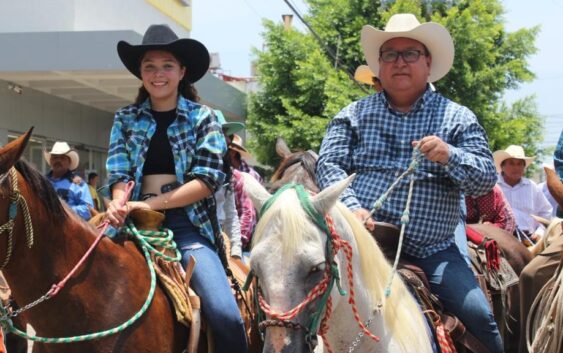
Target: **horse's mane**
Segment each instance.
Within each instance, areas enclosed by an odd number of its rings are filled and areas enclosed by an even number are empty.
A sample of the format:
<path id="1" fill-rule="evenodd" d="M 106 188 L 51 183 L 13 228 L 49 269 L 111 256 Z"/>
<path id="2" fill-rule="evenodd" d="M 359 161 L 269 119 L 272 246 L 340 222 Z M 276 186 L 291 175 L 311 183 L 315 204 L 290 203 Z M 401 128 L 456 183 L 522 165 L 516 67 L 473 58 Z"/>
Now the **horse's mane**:
<path id="1" fill-rule="evenodd" d="M 25 161 L 23 160 L 18 160 L 15 164 L 15 168 L 23 177 L 33 192 L 53 216 L 53 220 L 65 220 L 68 216 L 55 190 L 50 182 L 34 168 Z M 8 178 L 5 178 L 4 183 L 8 183 Z"/>
<path id="2" fill-rule="evenodd" d="M 331 213 L 334 218 L 339 233 L 343 232 L 342 227 L 338 229 L 338 218 L 352 229 L 353 237 L 356 243 L 355 247 L 358 253 L 361 271 L 353 271 L 357 274 L 361 275 L 364 288 L 357 288 L 356 291 L 365 290 L 372 301 L 373 306 L 378 303 L 383 304 L 383 314 L 388 328 L 404 351 L 409 351 L 409 347 L 421 347 L 428 346 L 427 336 L 420 332 L 420 328 L 425 326 L 422 315 L 413 315 L 420 309 L 397 274 L 393 282 L 390 296 L 386 298 L 384 293 L 391 271 L 391 267 L 374 240 L 365 228 L 343 204 L 338 203 Z M 253 246 L 259 243 L 265 236 L 269 224 L 279 225 L 279 230 L 283 236 L 284 242 L 281 249 L 284 255 L 294 253 L 307 237 L 317 236 L 318 232 L 309 232 L 305 230 L 314 226 L 302 208 L 296 194 L 292 189 L 280 195 L 275 203 L 262 216 L 257 226 L 253 239 Z M 341 272 L 345 267 L 341 263 Z"/>

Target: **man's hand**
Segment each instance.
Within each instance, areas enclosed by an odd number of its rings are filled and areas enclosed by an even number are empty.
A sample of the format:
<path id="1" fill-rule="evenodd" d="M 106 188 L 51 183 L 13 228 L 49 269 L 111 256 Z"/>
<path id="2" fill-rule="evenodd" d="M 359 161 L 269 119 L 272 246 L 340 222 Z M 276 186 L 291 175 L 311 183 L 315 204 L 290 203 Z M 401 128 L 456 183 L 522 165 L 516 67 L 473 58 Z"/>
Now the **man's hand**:
<path id="1" fill-rule="evenodd" d="M 371 216 L 369 215 L 369 211 L 363 208 L 360 208 L 352 212 L 355 214 L 355 215 L 364 225 L 369 231 L 373 231 L 375 228 L 375 222 Z"/>
<path id="2" fill-rule="evenodd" d="M 420 151 L 428 160 L 439 163 L 443 165 L 447 164 L 449 157 L 449 151 L 448 144 L 443 141 L 443 140 L 436 136 L 432 135 L 433 136 L 427 136 L 423 138 L 419 141 L 413 141 L 412 144 L 413 147 L 420 143 L 419 147 Z"/>

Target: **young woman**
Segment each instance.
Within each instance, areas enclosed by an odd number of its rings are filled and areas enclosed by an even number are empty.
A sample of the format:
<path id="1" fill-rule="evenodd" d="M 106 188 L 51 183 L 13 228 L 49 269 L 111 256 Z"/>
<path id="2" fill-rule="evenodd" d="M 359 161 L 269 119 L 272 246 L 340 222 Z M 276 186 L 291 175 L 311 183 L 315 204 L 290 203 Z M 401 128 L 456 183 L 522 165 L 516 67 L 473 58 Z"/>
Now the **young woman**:
<path id="1" fill-rule="evenodd" d="M 117 111 L 111 133 L 107 164 L 109 183 L 113 200 L 108 207 L 107 216 L 112 225 L 121 226 L 130 211 L 139 208 L 165 211 L 164 226 L 174 231 L 174 239 L 182 253 L 182 265 L 186 265 L 190 255 L 195 257 L 197 264 L 190 284 L 201 298 L 202 311 L 213 334 L 216 352 L 248 352 L 244 326 L 215 246 L 215 236 L 218 231 L 213 193 L 223 184 L 225 177 L 222 160 L 227 148 L 221 127 L 211 109 L 197 103 L 198 99 L 193 83 L 203 77 L 209 67 L 209 54 L 204 45 L 194 39 L 179 39 L 167 25 L 151 25 L 146 32 L 141 45 L 132 45 L 123 41 L 119 42 L 117 48 L 119 56 L 128 70 L 143 81 L 135 103 Z M 126 183 L 132 179 L 135 183 L 130 202 L 120 208 L 119 201 L 124 193 Z"/>

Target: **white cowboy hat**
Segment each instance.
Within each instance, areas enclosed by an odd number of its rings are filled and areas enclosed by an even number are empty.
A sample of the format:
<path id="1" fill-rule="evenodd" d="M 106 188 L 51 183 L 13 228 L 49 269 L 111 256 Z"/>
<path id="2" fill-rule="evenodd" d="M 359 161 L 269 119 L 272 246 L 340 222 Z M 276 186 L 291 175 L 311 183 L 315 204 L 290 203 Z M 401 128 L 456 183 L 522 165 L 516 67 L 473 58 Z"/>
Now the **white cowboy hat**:
<path id="1" fill-rule="evenodd" d="M 360 67 L 359 65 L 355 71 L 354 78 L 357 82 L 358 82 L 372 86 L 374 84 L 373 81 L 373 77 L 377 76 L 370 70 L 369 66 L 365 65 L 360 65 Z"/>
<path id="2" fill-rule="evenodd" d="M 438 23 L 430 22 L 421 24 L 413 14 L 395 14 L 389 20 L 384 31 L 375 28 L 369 25 L 363 26 L 361 33 L 361 42 L 366 60 L 370 69 L 375 73 L 379 73 L 379 65 L 380 47 L 387 41 L 393 38 L 404 37 L 416 40 L 424 44 L 432 56 L 432 60 L 428 82 L 435 82 L 447 74 L 452 67 L 455 51 L 453 41 L 447 29 Z"/>
<path id="3" fill-rule="evenodd" d="M 497 172 L 501 172 L 501 165 L 504 160 L 511 158 L 520 159 L 525 161 L 525 167 L 527 168 L 533 161 L 536 157 L 529 157 L 525 156 L 524 150 L 521 146 L 517 145 L 510 145 L 504 150 L 498 150 L 493 153 L 493 157 L 497 171 Z"/>
<path id="4" fill-rule="evenodd" d="M 77 152 L 70 148 L 67 142 L 57 141 L 53 146 L 50 152 L 44 151 L 44 157 L 48 165 L 51 166 L 50 161 L 52 155 L 65 155 L 69 157 L 71 162 L 68 170 L 74 170 L 78 167 L 79 163 L 79 156 Z"/>

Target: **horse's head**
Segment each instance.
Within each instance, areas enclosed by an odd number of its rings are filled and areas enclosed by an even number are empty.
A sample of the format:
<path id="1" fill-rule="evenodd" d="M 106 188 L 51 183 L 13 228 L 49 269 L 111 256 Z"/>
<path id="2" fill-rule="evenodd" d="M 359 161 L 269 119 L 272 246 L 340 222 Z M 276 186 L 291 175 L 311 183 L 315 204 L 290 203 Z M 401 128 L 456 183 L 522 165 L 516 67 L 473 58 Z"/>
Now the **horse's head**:
<path id="1" fill-rule="evenodd" d="M 270 190 L 274 192 L 287 183 L 293 183 L 302 184 L 306 189 L 315 193 L 320 192 L 316 184 L 315 167 L 318 156 L 313 150 L 291 152 L 282 138 L 276 139 L 276 152 L 282 159 L 280 164 L 270 179 L 271 185 Z"/>
<path id="2" fill-rule="evenodd" d="M 323 218 L 335 204 L 339 196 L 349 184 L 353 176 L 311 197 L 295 188 L 282 188 L 273 196 L 251 177 L 245 175 L 245 190 L 253 201 L 256 208 L 262 210 L 261 218 L 257 225 L 253 240 L 251 259 L 251 268 L 258 279 L 263 301 L 261 305 L 269 308 L 266 335 L 265 352 L 308 352 L 309 348 L 305 340 L 305 335 L 310 325 L 310 318 L 317 309 L 319 296 L 294 315 L 288 315 L 281 318 L 272 312 L 284 313 L 292 311 L 300 306 L 325 277 L 325 271 L 330 255 L 326 253 L 328 235 L 313 221 L 304 208 L 308 207 Z"/>
<path id="3" fill-rule="evenodd" d="M 0 149 L 0 175 L 3 176 L 12 168 L 19 159 L 23 153 L 31 136 L 33 128 L 30 128 L 26 133 L 15 140 L 7 144 Z"/>
<path id="4" fill-rule="evenodd" d="M 551 221 L 535 215 L 531 215 L 535 220 L 544 225 L 546 229 L 542 238 L 535 244 L 531 247 L 529 249 L 532 255 L 535 256 L 542 252 L 546 248 L 554 241 L 558 238 L 563 236 L 563 219 L 556 217 L 552 217 Z"/>
<path id="5" fill-rule="evenodd" d="M 9 261 L 13 251 L 13 246 L 14 242 L 13 233 L 16 226 L 16 218 L 18 209 L 22 203 L 25 203 L 18 184 L 18 174 L 14 167 L 21 156 L 29 140 L 33 127 L 28 132 L 17 139 L 0 148 L 0 227 L 1 231 L 0 235 L 4 235 L 6 242 L 2 242 L 0 250 L 0 268 L 3 268 Z M 28 239 L 28 245 L 32 241 Z"/>
<path id="6" fill-rule="evenodd" d="M 44 178 L 40 173 L 20 158 L 30 138 L 32 129 L 25 134 L 0 149 L 0 234 L 2 238 L 0 242 L 0 268 L 7 264 L 13 252 L 16 258 L 16 251 L 21 248 L 18 244 L 24 243 L 19 236 L 25 236 L 27 248 L 30 248 L 33 243 L 33 223 L 46 218 L 47 209 L 52 218 L 45 221 L 48 226 L 56 226 L 67 217 L 62 205 L 49 181 Z M 33 221 L 31 215 L 31 209 L 34 214 Z M 44 230 L 46 227 L 38 227 Z"/>

